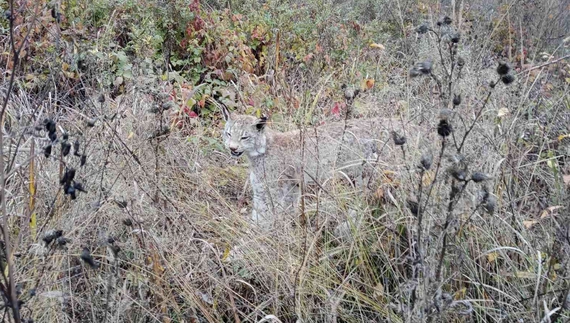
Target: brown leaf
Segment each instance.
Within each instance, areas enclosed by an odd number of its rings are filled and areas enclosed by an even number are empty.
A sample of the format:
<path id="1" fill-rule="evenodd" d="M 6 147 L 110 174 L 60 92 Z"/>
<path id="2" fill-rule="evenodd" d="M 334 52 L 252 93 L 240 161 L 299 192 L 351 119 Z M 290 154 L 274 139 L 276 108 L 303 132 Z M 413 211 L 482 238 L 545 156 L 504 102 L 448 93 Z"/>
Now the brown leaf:
<path id="1" fill-rule="evenodd" d="M 533 226 L 539 222 L 535 220 L 525 220 L 524 222 L 523 220 L 523 225 L 524 225 L 526 229 L 530 229 Z"/>
<path id="2" fill-rule="evenodd" d="M 542 211 L 540 217 L 542 219 L 547 217 L 551 215 L 554 215 L 554 212 L 559 209 L 563 208 L 563 206 L 550 206 Z"/>

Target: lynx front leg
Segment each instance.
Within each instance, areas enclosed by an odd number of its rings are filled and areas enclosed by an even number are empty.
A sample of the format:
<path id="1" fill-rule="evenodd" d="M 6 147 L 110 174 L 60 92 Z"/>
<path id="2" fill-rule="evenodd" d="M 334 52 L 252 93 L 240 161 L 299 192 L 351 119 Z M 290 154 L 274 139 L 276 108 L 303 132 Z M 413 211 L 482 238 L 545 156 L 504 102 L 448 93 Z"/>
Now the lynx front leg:
<path id="1" fill-rule="evenodd" d="M 253 223 L 259 226 L 266 228 L 270 227 L 272 223 L 272 215 L 270 205 L 268 199 L 268 193 L 264 185 L 253 172 L 250 175 L 250 180 L 253 192 L 253 198 L 252 221 Z"/>

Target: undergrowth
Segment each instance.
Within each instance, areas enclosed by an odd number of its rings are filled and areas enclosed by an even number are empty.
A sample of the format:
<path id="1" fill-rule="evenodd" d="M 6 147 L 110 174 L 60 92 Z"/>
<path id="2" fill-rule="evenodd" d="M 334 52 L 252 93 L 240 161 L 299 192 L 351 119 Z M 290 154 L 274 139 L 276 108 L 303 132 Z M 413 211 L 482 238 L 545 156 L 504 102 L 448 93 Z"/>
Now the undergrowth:
<path id="1" fill-rule="evenodd" d="M 568 320 L 570 286 L 568 281 L 570 154 L 570 81 L 568 16 L 561 13 L 569 1 L 510 3 L 452 1 L 453 7 L 434 1 L 328 1 L 290 2 L 150 0 L 31 2 L 0 1 L 3 16 L 0 22 L 2 85 L 0 148 L 2 226 L 0 295 L 4 321 L 25 322 L 460 322 L 563 322 Z M 306 208 L 310 222 L 283 223 L 279 231 L 266 232 L 250 223 L 251 199 L 246 162 L 229 158 L 220 139 L 222 116 L 207 100 L 213 96 L 236 112 L 268 117 L 276 130 L 307 129 L 334 121 L 374 117 L 397 120 L 411 130 L 395 134 L 387 146 L 402 157 L 394 172 L 381 169 L 379 188 L 370 199 L 354 188 L 339 185 L 328 194 L 306 197 L 319 202 Z M 413 145 L 420 138 L 438 138 L 423 147 Z"/>

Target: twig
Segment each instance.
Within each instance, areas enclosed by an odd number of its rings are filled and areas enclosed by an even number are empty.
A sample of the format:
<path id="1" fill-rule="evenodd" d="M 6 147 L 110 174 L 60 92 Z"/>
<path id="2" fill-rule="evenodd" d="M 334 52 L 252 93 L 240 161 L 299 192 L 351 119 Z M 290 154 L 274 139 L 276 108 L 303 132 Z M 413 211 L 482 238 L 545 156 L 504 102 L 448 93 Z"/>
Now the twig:
<path id="1" fill-rule="evenodd" d="M 493 87 L 488 93 L 484 101 L 482 106 L 477 113 L 474 120 L 469 128 L 465 133 L 462 139 L 461 143 L 457 149 L 457 152 L 460 153 L 465 143 L 467 138 L 471 132 L 474 128 L 482 113 L 486 107 L 491 96 L 493 92 Z M 497 84 L 500 80 L 500 78 L 495 82 L 495 86 L 499 84 Z"/>
<path id="2" fill-rule="evenodd" d="M 553 61 L 547 62 L 543 64 L 536 66 L 530 68 L 519 72 L 515 75 L 519 75 L 530 71 L 544 67 L 550 65 L 557 63 L 565 59 L 566 59 L 570 58 L 570 54 L 565 56 L 564 56 Z"/>

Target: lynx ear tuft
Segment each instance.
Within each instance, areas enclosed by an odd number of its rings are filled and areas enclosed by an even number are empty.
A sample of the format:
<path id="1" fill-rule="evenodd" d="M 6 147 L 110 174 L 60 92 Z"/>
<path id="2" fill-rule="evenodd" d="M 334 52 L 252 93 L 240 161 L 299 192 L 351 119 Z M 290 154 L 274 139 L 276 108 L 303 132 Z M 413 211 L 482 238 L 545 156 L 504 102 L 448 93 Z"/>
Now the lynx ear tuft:
<path id="1" fill-rule="evenodd" d="M 267 117 L 263 116 L 261 117 L 260 117 L 255 125 L 257 130 L 260 131 L 264 129 L 267 123 Z"/>
<path id="2" fill-rule="evenodd" d="M 223 118 L 226 123 L 229 119 L 230 121 L 230 113 L 228 107 L 223 103 L 212 97 L 208 97 L 205 101 L 219 108 L 222 113 Z"/>

